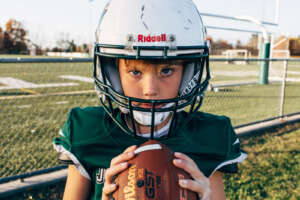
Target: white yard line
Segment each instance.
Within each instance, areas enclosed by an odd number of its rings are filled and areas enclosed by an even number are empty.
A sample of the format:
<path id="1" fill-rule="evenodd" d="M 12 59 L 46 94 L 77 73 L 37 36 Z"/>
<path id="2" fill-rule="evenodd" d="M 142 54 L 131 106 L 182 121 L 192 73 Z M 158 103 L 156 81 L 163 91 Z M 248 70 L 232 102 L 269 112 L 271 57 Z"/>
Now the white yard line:
<path id="1" fill-rule="evenodd" d="M 290 71 L 286 72 L 289 74 L 293 74 L 300 75 L 300 72 L 294 71 Z"/>
<path id="2" fill-rule="evenodd" d="M 33 106 L 30 104 L 28 105 L 22 105 L 16 106 L 21 109 L 24 108 L 31 108 Z"/>
<path id="3" fill-rule="evenodd" d="M 56 96 L 67 95 L 84 94 L 94 94 L 97 92 L 94 90 L 83 90 L 81 91 L 62 92 L 52 93 L 44 94 L 40 94 L 24 95 L 18 95 L 6 96 L 0 97 L 0 100 L 17 99 L 30 98 L 43 97 Z"/>
<path id="4" fill-rule="evenodd" d="M 286 81 L 289 82 L 300 82 L 300 78 L 286 78 Z M 269 77 L 269 80 L 274 81 L 282 81 L 283 78 L 281 77 Z"/>
<path id="5" fill-rule="evenodd" d="M 59 102 L 55 102 L 54 104 L 59 104 L 57 105 L 62 104 L 68 104 L 70 102 L 68 101 L 57 101 Z"/>
<path id="6" fill-rule="evenodd" d="M 84 82 L 93 83 L 94 83 L 94 79 L 92 78 L 82 76 L 72 75 L 61 75 L 63 76 L 59 76 L 64 79 L 75 80 Z"/>
<path id="7" fill-rule="evenodd" d="M 215 75 L 220 76 L 232 76 L 239 77 L 254 76 L 258 76 L 258 72 L 254 71 L 212 71 L 211 73 L 214 77 Z"/>
<path id="8" fill-rule="evenodd" d="M 9 77 L 0 77 L 0 83 L 1 83 L 7 86 L 0 86 L 0 90 L 15 89 L 22 89 L 27 88 L 25 89 L 34 88 L 39 88 L 56 87 L 61 87 L 72 86 L 76 86 L 80 84 L 76 83 L 58 83 L 40 84 L 36 84 L 18 79 L 13 78 Z"/>
<path id="9" fill-rule="evenodd" d="M 0 83 L 4 84 L 5 85 L 9 85 L 7 86 L 1 86 L 0 89 L 4 87 L 4 88 L 6 87 L 23 88 L 29 88 L 36 87 L 36 84 L 29 82 L 18 79 L 13 78 L 9 77 L 2 77 L 4 78 L 0 78 Z"/>

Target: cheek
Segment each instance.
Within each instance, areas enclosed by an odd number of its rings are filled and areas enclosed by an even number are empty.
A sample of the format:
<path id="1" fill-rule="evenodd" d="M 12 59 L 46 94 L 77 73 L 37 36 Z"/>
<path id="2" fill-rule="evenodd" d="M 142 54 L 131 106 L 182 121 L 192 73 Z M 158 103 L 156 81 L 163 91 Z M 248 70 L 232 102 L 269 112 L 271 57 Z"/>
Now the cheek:
<path id="1" fill-rule="evenodd" d="M 174 98 L 178 96 L 179 89 L 181 81 L 181 76 L 175 77 L 173 77 L 163 82 L 163 83 L 160 88 L 162 89 L 161 92 L 161 93 L 166 99 L 170 98 Z"/>
<path id="2" fill-rule="evenodd" d="M 133 80 L 129 75 L 122 74 L 121 77 L 121 82 L 123 90 L 125 96 L 133 97 L 137 97 L 139 96 L 139 92 L 140 90 L 136 81 L 137 80 Z"/>

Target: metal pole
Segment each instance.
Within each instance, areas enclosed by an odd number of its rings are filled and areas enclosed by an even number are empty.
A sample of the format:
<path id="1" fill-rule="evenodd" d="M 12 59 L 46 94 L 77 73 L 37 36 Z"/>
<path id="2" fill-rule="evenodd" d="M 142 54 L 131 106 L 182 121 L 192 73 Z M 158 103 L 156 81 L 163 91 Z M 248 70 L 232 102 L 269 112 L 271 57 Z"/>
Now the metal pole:
<path id="1" fill-rule="evenodd" d="M 280 109 L 279 117 L 280 116 L 282 118 L 283 118 L 284 110 L 285 93 L 286 83 L 286 78 L 288 65 L 286 59 L 284 62 L 284 71 L 282 83 L 281 94 Z"/>
<path id="2" fill-rule="evenodd" d="M 203 16 L 216 18 L 220 18 L 229 20 L 238 21 L 242 21 L 246 22 L 249 20 L 245 19 L 242 19 L 238 17 L 223 15 L 208 13 L 200 12 L 200 15 Z M 278 24 L 271 22 L 265 21 L 261 21 L 262 24 L 272 26 L 278 26 Z"/>
<path id="3" fill-rule="evenodd" d="M 265 60 L 267 61 L 261 62 L 260 61 L 260 65 L 259 82 L 261 84 L 268 84 L 268 79 L 269 65 L 269 61 Z M 263 46 L 262 47 L 261 54 L 263 55 L 259 56 L 264 59 L 268 59 L 270 56 L 270 42 L 264 42 Z"/>
<path id="4" fill-rule="evenodd" d="M 280 4 L 280 0 L 277 0 L 276 3 L 275 18 L 275 24 L 277 24 L 278 26 L 279 22 L 279 14 Z"/>
<path id="5" fill-rule="evenodd" d="M 258 25 L 261 30 L 263 36 L 264 42 L 263 46 L 261 48 L 260 55 L 261 53 L 260 58 L 267 59 L 270 57 L 270 41 L 268 35 L 268 33 L 262 22 L 258 20 L 251 16 L 240 16 L 236 18 L 238 18 L 242 20 L 246 20 L 255 24 Z M 269 61 L 266 60 L 265 62 L 261 62 L 260 65 L 259 83 L 262 84 L 268 84 L 268 77 L 269 65 Z"/>
<path id="6" fill-rule="evenodd" d="M 269 58 L 273 58 L 273 54 L 274 44 L 274 34 L 271 34 L 270 37 L 271 37 L 270 42 L 270 54 Z M 272 69 L 272 64 L 273 64 L 271 60 L 269 63 L 269 69 Z"/>

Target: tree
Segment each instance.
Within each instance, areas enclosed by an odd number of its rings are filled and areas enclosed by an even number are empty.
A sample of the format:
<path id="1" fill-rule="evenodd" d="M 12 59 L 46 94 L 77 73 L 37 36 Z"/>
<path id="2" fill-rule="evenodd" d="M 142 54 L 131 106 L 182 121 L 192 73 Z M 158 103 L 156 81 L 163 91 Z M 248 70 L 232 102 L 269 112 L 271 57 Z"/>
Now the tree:
<path id="1" fill-rule="evenodd" d="M 229 44 L 226 40 L 218 39 L 220 40 L 216 40 L 218 41 L 214 43 L 215 50 L 216 49 L 224 49 L 222 50 L 227 49 L 231 49 L 233 48 L 232 44 Z"/>
<path id="2" fill-rule="evenodd" d="M 242 42 L 239 40 L 238 39 L 235 47 L 237 49 L 243 48 Z"/>
<path id="3" fill-rule="evenodd" d="M 77 47 L 74 41 L 75 40 L 70 40 L 72 41 L 68 41 L 68 51 L 71 52 L 76 52 L 76 47 Z"/>
<path id="4" fill-rule="evenodd" d="M 21 22 L 18 21 L 13 19 L 11 19 L 6 23 L 5 28 L 3 43 L 4 47 L 7 51 L 9 53 L 23 53 L 27 52 L 28 48 L 27 47 L 27 43 L 30 41 L 25 37 L 27 36 L 27 32 Z"/>
<path id="5" fill-rule="evenodd" d="M 4 37 L 4 33 L 1 27 L 0 28 L 0 52 L 4 51 L 3 42 Z"/>

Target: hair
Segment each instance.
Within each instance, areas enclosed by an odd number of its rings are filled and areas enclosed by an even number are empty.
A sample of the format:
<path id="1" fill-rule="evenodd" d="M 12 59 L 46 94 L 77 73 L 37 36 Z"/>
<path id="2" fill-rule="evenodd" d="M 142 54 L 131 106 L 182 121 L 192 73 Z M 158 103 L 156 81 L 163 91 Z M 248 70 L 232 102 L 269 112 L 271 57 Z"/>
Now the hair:
<path id="1" fill-rule="evenodd" d="M 186 63 L 186 61 L 182 60 L 157 60 L 153 59 L 151 60 L 142 60 L 143 62 L 147 64 L 152 64 L 161 65 L 165 64 L 178 65 L 185 65 Z M 118 66 L 119 66 L 120 59 L 115 59 L 115 65 Z M 125 60 L 125 64 L 128 65 L 128 63 L 130 60 L 134 60 L 136 59 L 123 59 Z M 141 60 L 135 60 L 137 61 L 141 61 Z"/>

